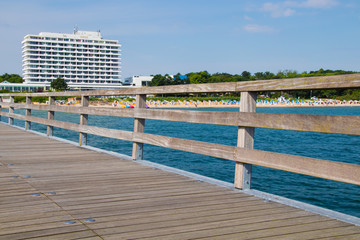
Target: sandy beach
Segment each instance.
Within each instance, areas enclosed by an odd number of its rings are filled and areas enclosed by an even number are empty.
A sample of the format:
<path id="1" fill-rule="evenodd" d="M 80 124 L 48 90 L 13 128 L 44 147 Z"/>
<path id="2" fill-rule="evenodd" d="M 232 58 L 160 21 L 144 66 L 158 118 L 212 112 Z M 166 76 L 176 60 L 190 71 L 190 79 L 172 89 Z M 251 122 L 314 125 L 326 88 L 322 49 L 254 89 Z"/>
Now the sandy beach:
<path id="1" fill-rule="evenodd" d="M 277 101 L 268 101 L 258 100 L 256 104 L 257 107 L 353 107 L 360 106 L 360 102 L 356 100 L 354 101 L 327 100 L 320 100 L 308 101 L 304 100 L 292 101 L 285 101 L 281 102 Z M 190 101 L 182 101 L 147 101 L 147 108 L 236 108 L 240 106 L 239 101 Z M 90 102 L 90 106 L 98 107 L 101 106 L 105 107 L 124 108 L 135 108 L 135 101 L 129 102 L 120 101 L 118 102 L 116 101 L 112 103 L 108 102 L 109 103 Z"/>
<path id="2" fill-rule="evenodd" d="M 240 106 L 239 101 L 193 101 L 188 101 L 146 101 L 146 108 L 237 108 Z M 336 100 L 314 101 L 307 101 L 303 100 L 299 101 L 288 101 L 282 102 L 270 101 L 266 101 L 258 100 L 255 107 L 360 107 L 360 101 L 355 100 L 345 101 Z M 129 101 L 116 101 L 112 102 L 102 101 L 90 101 L 89 106 L 92 107 L 120 108 L 135 108 L 135 101 L 127 102 Z M 62 104 L 57 102 L 56 105 L 64 105 L 81 106 L 81 102 L 73 102 Z M 46 103 L 41 103 L 35 102 L 32 104 L 46 105 Z M 2 108 L 9 108 L 6 106 L 2 106 Z"/>

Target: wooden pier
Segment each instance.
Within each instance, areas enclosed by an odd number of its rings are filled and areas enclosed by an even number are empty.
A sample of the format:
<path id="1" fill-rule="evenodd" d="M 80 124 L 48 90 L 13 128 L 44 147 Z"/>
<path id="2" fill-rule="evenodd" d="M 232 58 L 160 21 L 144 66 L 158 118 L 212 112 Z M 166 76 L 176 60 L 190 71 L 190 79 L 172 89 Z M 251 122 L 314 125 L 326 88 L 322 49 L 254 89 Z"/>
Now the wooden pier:
<path id="1" fill-rule="evenodd" d="M 235 190 L 225 188 L 172 173 L 163 171 L 131 161 L 68 144 L 8 126 L 0 123 L 0 239 L 167 239 L 360 239 L 360 227 L 332 219 L 299 209 L 264 200 Z"/>
<path id="2" fill-rule="evenodd" d="M 0 200 L 0 239 L 188 239 L 360 239 L 359 219 L 342 221 L 319 215 L 309 211 L 270 201 L 245 193 L 251 191 L 251 166 L 255 165 L 353 184 L 360 185 L 360 165 L 258 150 L 254 150 L 254 128 L 263 128 L 354 135 L 360 135 L 360 116 L 346 116 L 256 113 L 256 92 L 349 88 L 360 88 L 360 73 L 348 75 L 278 80 L 168 86 L 76 92 L 16 93 L 1 93 L 0 100 L 8 97 L 8 101 L 0 101 Z M 210 156 L 236 162 L 234 187 L 224 187 L 141 164 L 144 144 L 148 144 Z M 146 95 L 162 94 L 215 93 L 213 92 L 239 94 L 241 99 L 239 112 L 216 112 L 157 109 L 146 109 Z M 145 128 L 145 119 L 193 123 L 237 126 L 237 146 L 231 146 L 146 133 Z M 90 134 L 132 142 L 133 148 L 131 159 L 126 159 L 81 147 L 87 145 L 87 134 Z M 125 95 L 136 96 L 136 107 L 127 109 L 92 107 L 88 105 L 91 96 L 121 96 Z M 95 115 L 134 118 L 134 131 L 127 131 L 88 125 L 88 115 Z M 79 132 L 79 142 L 77 146 L 30 132 L 32 122 L 47 126 L 47 136 L 52 136 L 54 127 Z M 81 97 L 81 106 L 60 106 L 55 104 L 56 97 Z M 56 111 L 80 115 L 79 124 L 60 121 L 55 118 Z M 32 103 L 33 97 L 46 97 L 48 105 L 41 105 Z M 47 111 L 47 119 L 32 114 L 32 110 Z M 14 127 L 15 119 L 24 121 L 25 131 Z M 15 109 L 24 109 L 23 113 Z"/>

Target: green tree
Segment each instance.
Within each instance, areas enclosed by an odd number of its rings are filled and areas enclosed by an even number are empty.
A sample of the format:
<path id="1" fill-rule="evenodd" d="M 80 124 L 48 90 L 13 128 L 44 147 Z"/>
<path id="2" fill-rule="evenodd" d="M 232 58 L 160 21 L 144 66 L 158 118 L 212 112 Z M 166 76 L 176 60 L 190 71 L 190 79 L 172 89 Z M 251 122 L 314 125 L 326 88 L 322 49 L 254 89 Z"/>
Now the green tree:
<path id="1" fill-rule="evenodd" d="M 189 79 L 190 84 L 207 83 L 209 79 L 212 76 L 206 71 L 201 71 L 203 72 L 192 73 L 190 74 Z"/>
<path id="2" fill-rule="evenodd" d="M 54 80 L 53 80 L 50 85 L 51 87 L 52 88 L 56 90 L 57 91 L 64 91 L 68 89 L 68 86 L 66 82 L 63 78 L 58 78 Z"/>
<path id="3" fill-rule="evenodd" d="M 251 76 L 251 73 L 247 71 L 243 71 L 241 75 L 242 76 L 244 80 L 250 80 Z"/>
<path id="4" fill-rule="evenodd" d="M 166 73 L 163 77 L 161 74 L 156 74 L 158 75 L 155 75 L 150 83 L 150 86 L 161 86 L 168 85 L 172 84 L 173 80 L 171 76 L 167 74 Z"/>
<path id="5" fill-rule="evenodd" d="M 0 77 L 0 82 L 6 81 L 12 83 L 23 83 L 24 81 L 22 77 L 16 74 L 8 74 L 6 73 L 1 76 Z"/>
<path id="6" fill-rule="evenodd" d="M 234 76 L 228 73 L 214 73 L 216 74 L 212 74 L 208 81 L 209 82 L 215 83 L 218 82 L 228 82 L 235 81 L 237 80 L 232 77 Z"/>
<path id="7" fill-rule="evenodd" d="M 174 75 L 173 80 L 171 84 L 174 85 L 188 84 L 190 83 L 189 80 L 186 75 L 181 75 L 180 73 L 176 73 L 178 74 Z"/>

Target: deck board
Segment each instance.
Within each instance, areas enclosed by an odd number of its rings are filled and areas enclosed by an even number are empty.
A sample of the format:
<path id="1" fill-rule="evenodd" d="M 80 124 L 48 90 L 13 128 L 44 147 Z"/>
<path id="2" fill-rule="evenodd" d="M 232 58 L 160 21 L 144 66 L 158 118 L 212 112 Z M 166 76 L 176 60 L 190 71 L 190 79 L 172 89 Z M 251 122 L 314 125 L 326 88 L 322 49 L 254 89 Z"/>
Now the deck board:
<path id="1" fill-rule="evenodd" d="M 266 202 L 259 198 L 205 182 L 200 182 L 187 177 L 163 171 L 131 161 L 54 140 L 2 124 L 0 125 L 0 239 L 133 239 L 309 239 L 313 238 L 324 239 L 360 239 L 360 227 L 274 202 Z M 96 222 L 85 221 L 92 217 Z M 75 223 L 65 223 L 72 219 Z"/>

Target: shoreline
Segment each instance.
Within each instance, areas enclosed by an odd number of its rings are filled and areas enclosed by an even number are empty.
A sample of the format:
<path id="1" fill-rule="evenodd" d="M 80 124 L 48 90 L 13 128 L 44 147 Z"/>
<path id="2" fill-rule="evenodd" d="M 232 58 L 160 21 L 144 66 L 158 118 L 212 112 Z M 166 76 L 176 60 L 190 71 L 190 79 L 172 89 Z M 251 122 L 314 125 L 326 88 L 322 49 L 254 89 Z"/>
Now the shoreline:
<path id="1" fill-rule="evenodd" d="M 170 109 L 174 109 L 181 108 L 181 109 L 188 108 L 239 108 L 240 106 L 239 102 L 234 103 L 208 102 L 202 103 L 192 102 L 182 103 L 176 102 L 174 105 L 169 102 L 164 103 L 162 102 L 151 102 L 147 101 L 146 108 L 155 109 L 166 108 Z M 320 107 L 360 107 L 360 102 L 351 102 L 327 103 L 323 102 L 314 104 L 315 103 L 275 103 L 267 102 L 269 103 L 261 102 L 257 102 L 256 105 L 257 108 L 270 107 L 278 108 L 287 107 L 297 108 Z M 134 108 L 135 102 L 116 103 L 108 102 L 100 102 L 97 101 L 89 103 L 89 107 L 119 108 Z M 78 107 L 82 105 L 79 103 L 75 103 L 73 104 L 56 104 L 59 106 L 73 106 Z M 37 103 L 36 101 L 35 105 L 48 105 L 45 103 Z M 7 110 L 8 106 L 1 106 L 1 102 L 0 104 L 1 108 L 6 108 Z"/>
<path id="2" fill-rule="evenodd" d="M 304 108 L 311 107 L 360 107 L 360 102 L 356 101 L 342 102 L 338 101 L 334 101 L 324 102 L 325 101 L 317 102 L 282 102 L 278 103 L 274 102 L 263 102 L 257 101 L 256 106 L 257 108 L 260 107 L 306 107 Z M 147 102 L 147 107 L 150 108 L 239 108 L 240 106 L 239 102 L 234 103 L 234 102 L 194 102 L 185 102 L 187 103 L 179 102 L 172 103 L 168 102 L 164 103 L 160 102 Z"/>
<path id="3" fill-rule="evenodd" d="M 318 107 L 322 108 L 323 107 L 360 107 L 360 104 L 355 105 L 353 104 L 332 105 L 269 105 L 257 104 L 256 106 L 257 108 L 270 107 L 279 108 L 286 107 L 299 108 Z M 169 108 L 173 109 L 180 108 L 238 108 L 241 106 L 238 104 L 234 105 L 220 105 L 196 106 L 182 105 L 184 106 L 179 105 L 175 106 L 164 105 L 154 106 L 149 106 L 148 108 L 154 109 L 161 108 Z M 111 107 L 113 106 L 108 106 Z"/>

